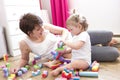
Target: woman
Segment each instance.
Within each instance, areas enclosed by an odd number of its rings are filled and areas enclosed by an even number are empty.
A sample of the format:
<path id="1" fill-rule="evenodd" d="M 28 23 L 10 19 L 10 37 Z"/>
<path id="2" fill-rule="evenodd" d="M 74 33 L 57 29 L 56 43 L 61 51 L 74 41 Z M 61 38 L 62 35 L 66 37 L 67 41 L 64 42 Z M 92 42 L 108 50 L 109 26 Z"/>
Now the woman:
<path id="1" fill-rule="evenodd" d="M 58 41 L 62 40 L 66 40 L 69 36 L 69 31 L 68 33 L 67 29 L 56 26 L 49 24 L 47 24 L 45 25 L 40 17 L 30 13 L 26 13 L 28 14 L 23 15 L 21 19 L 20 18 L 19 26 L 22 32 L 23 32 L 27 35 L 26 36 L 23 40 L 22 39 L 20 43 L 21 57 L 20 63 L 18 69 L 26 65 L 27 64 L 28 64 L 30 58 L 29 56 L 31 52 L 34 54 L 41 56 L 41 58 L 50 59 L 52 58 L 52 55 L 49 53 L 56 48 L 56 43 L 57 45 Z M 70 54 L 64 54 L 66 55 L 62 55 L 65 57 L 70 57 Z M 59 38 L 55 35 L 61 35 L 61 39 L 59 36 Z"/>

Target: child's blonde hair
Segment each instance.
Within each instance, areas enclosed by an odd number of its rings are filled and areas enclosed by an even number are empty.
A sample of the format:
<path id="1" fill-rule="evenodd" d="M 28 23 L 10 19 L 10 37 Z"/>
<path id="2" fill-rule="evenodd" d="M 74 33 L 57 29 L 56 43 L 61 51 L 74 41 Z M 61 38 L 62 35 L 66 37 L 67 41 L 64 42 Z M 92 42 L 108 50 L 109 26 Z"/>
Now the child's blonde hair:
<path id="1" fill-rule="evenodd" d="M 85 17 L 83 16 L 78 15 L 80 14 L 75 14 L 75 12 L 72 12 L 74 13 L 70 15 L 66 22 L 66 25 L 69 26 L 69 25 L 76 26 L 79 24 L 81 24 L 84 30 L 86 31 L 88 29 L 88 25 Z"/>

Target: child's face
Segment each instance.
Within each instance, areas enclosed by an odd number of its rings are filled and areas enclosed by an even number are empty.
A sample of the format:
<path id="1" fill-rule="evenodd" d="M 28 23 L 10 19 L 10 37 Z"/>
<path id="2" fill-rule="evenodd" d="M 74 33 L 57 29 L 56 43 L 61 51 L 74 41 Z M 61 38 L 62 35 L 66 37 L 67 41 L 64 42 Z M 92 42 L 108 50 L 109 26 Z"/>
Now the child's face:
<path id="1" fill-rule="evenodd" d="M 81 32 L 81 28 L 83 27 L 79 26 L 68 26 L 67 28 L 73 35 L 77 35 Z"/>

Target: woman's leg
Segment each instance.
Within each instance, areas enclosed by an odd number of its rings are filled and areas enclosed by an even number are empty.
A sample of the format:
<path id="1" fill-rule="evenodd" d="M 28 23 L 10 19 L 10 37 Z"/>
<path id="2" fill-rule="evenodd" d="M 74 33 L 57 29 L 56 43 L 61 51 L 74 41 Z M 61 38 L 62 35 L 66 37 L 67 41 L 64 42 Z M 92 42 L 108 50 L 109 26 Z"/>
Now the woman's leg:
<path id="1" fill-rule="evenodd" d="M 89 65 L 86 61 L 82 60 L 76 60 L 70 63 L 57 68 L 57 69 L 54 70 L 50 73 L 54 76 L 58 76 L 60 72 L 61 72 L 65 69 L 63 68 L 76 69 L 80 69 L 84 70 L 88 68 L 89 66 Z"/>

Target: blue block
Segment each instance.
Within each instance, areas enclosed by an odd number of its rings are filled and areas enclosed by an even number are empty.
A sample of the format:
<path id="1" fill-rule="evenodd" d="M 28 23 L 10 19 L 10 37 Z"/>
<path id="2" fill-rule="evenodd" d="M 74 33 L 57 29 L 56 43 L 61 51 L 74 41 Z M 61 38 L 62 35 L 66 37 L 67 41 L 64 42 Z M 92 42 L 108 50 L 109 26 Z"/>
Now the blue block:
<path id="1" fill-rule="evenodd" d="M 73 77 L 72 80 L 80 80 L 80 77 L 76 76 L 77 77 Z"/>
<path id="2" fill-rule="evenodd" d="M 98 77 L 98 72 L 79 72 L 80 77 L 81 76 L 90 77 Z"/>

